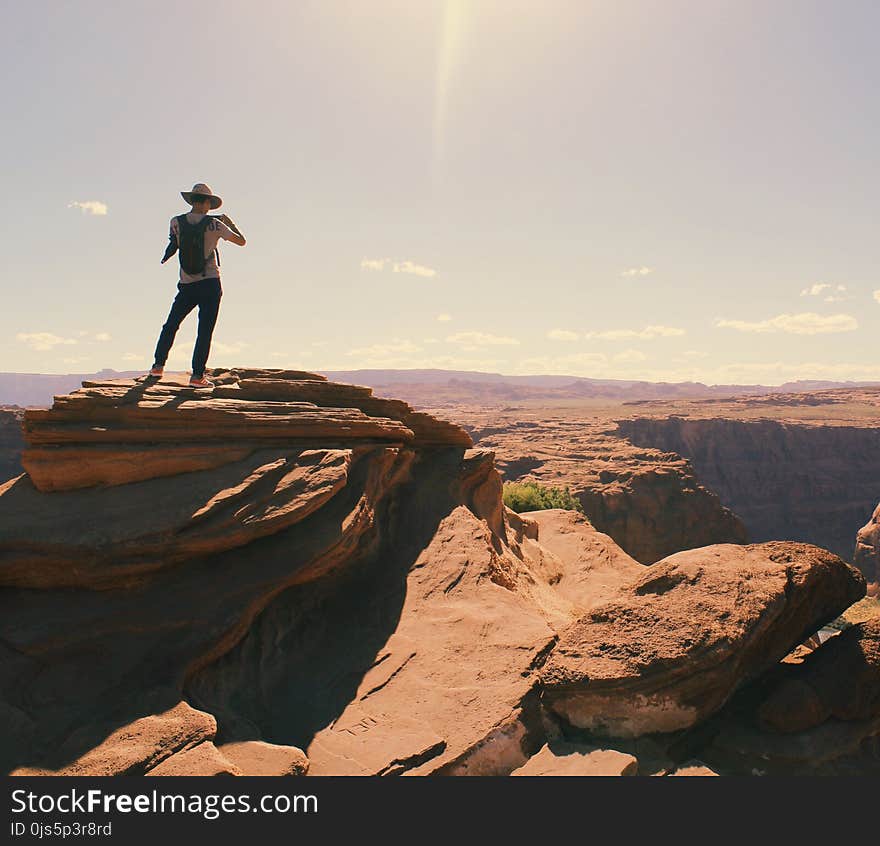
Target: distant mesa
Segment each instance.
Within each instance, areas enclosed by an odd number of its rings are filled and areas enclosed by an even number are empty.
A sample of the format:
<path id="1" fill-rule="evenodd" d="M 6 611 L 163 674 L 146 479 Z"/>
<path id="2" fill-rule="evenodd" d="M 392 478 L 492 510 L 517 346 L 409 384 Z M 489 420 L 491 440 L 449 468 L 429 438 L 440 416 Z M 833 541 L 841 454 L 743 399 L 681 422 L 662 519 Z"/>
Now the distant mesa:
<path id="1" fill-rule="evenodd" d="M 697 382 L 663 383 L 634 380 L 597 379 L 562 375 L 534 375 L 518 376 L 483 372 L 434 369 L 359 369 L 347 371 L 322 371 L 325 378 L 337 382 L 367 385 L 377 390 L 393 392 L 394 395 L 418 406 L 433 406 L 439 403 L 514 402 L 521 400 L 587 399 L 632 400 L 738 396 L 748 394 L 798 393 L 841 387 L 880 385 L 876 382 L 831 382 L 804 380 L 773 387 L 758 385 L 707 385 Z M 105 369 L 97 373 L 57 375 L 13 373 L 0 373 L 0 405 L 49 406 L 55 396 L 76 390 L 82 382 L 136 377 L 144 371 L 117 371 Z"/>

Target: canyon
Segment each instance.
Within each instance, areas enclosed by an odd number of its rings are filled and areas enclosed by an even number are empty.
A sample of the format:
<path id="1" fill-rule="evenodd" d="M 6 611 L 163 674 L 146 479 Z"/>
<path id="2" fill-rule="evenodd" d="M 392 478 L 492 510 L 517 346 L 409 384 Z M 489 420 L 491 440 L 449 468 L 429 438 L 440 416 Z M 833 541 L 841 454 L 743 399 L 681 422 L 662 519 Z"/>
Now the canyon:
<path id="1" fill-rule="evenodd" d="M 863 387 L 717 398 L 555 404 L 523 403 L 498 407 L 461 405 L 430 406 L 431 413 L 443 413 L 469 431 L 477 444 L 494 450 L 506 481 L 534 480 L 549 485 L 568 486 L 592 522 L 641 562 L 649 563 L 676 550 L 723 540 L 758 542 L 773 539 L 804 541 L 829 549 L 849 561 L 857 560 L 870 581 L 877 583 L 877 556 L 868 534 L 856 554 L 856 536 L 871 520 L 880 495 L 876 479 L 880 477 L 880 389 Z"/>
<path id="2" fill-rule="evenodd" d="M 0 674 L 3 772 L 25 774 L 482 774 L 577 773 L 669 775 L 703 772 L 877 772 L 880 725 L 876 631 L 870 619 L 819 645 L 815 634 L 865 597 L 866 577 L 831 550 L 785 538 L 747 544 L 742 521 L 698 480 L 690 463 L 679 455 L 626 442 L 604 411 L 589 426 L 560 412 L 533 419 L 517 408 L 510 421 L 440 414 L 374 395 L 372 389 L 301 371 L 235 368 L 214 371 L 215 388 L 195 391 L 180 379 L 98 379 L 23 415 L 23 472 L 0 486 Z M 502 502 L 502 478 L 531 473 L 559 482 L 586 468 L 597 484 L 598 518 L 560 509 L 517 515 Z M 780 701 L 805 717 L 780 723 Z M 599 527 L 600 517 L 646 561 Z M 828 667 L 845 667 L 829 688 Z M 527 445 L 517 451 L 508 430 Z"/>
<path id="3" fill-rule="evenodd" d="M 744 521 L 752 541 L 787 538 L 816 543 L 852 561 L 856 534 L 871 516 L 878 501 L 877 477 L 880 472 L 880 428 L 876 426 L 880 391 L 874 389 L 842 390 L 699 403 L 699 407 L 686 406 L 675 413 L 662 404 L 647 403 L 649 414 L 619 420 L 616 431 L 631 443 L 673 452 L 687 458 L 700 480 Z"/>

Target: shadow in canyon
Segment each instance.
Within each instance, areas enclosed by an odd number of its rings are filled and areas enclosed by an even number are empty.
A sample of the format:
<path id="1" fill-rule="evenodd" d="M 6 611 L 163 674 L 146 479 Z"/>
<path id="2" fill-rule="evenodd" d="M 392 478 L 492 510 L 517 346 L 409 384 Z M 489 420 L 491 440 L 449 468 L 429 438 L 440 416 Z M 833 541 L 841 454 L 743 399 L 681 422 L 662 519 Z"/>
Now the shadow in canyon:
<path id="1" fill-rule="evenodd" d="M 345 709 L 398 623 L 406 592 L 407 574 L 446 516 L 461 502 L 456 484 L 463 448 L 440 448 L 421 452 L 408 477 L 379 500 L 371 528 L 352 539 L 346 532 L 364 489 L 367 461 L 354 461 L 346 487 L 313 514 L 288 529 L 234 550 L 189 561 L 149 576 L 132 588 L 101 591 L 4 589 L 0 598 L 0 715 L 3 719 L 0 767 L 4 773 L 23 766 L 56 770 L 76 760 L 120 728 L 144 716 L 167 711 L 182 699 L 218 717 L 218 741 L 258 739 L 307 747 L 315 732 L 329 724 Z"/>
<path id="2" fill-rule="evenodd" d="M 770 540 L 793 540 L 817 544 L 852 562 L 857 531 L 868 522 L 880 498 L 880 429 L 869 427 L 802 425 L 770 420 L 689 419 L 673 416 L 666 418 L 639 418 L 617 421 L 617 433 L 635 445 L 677 453 L 689 461 L 701 483 L 718 495 L 720 501 L 743 520 L 752 543 Z"/>
<path id="3" fill-rule="evenodd" d="M 380 542 L 374 554 L 319 584 L 294 587 L 278 597 L 234 650 L 190 679 L 186 692 L 190 703 L 217 716 L 219 725 L 218 740 L 224 742 L 258 739 L 307 749 L 317 733 L 333 723 L 356 697 L 365 674 L 378 663 L 377 657 L 397 627 L 406 595 L 407 577 L 422 551 L 430 544 L 441 522 L 461 501 L 455 481 L 462 450 L 424 450 L 414 467 L 410 481 L 401 486 L 390 507 L 381 515 Z"/>

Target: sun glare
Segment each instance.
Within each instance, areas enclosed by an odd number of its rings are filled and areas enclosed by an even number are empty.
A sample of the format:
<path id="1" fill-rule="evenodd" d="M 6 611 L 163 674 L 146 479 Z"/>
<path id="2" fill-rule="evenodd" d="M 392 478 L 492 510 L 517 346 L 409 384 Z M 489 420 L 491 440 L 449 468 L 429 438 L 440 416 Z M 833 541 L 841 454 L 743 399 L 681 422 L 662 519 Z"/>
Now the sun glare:
<path id="1" fill-rule="evenodd" d="M 443 14 L 439 35 L 439 44 L 435 83 L 433 130 L 433 175 L 436 182 L 445 154 L 446 129 L 448 113 L 450 84 L 460 60 L 468 14 L 468 0 L 447 0 Z"/>

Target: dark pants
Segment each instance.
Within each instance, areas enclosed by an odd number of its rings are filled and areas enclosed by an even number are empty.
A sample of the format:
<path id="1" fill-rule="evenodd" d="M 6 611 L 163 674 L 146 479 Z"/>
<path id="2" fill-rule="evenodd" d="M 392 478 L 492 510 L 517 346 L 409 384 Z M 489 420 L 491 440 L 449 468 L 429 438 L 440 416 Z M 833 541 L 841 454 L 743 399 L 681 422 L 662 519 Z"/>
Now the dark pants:
<path id="1" fill-rule="evenodd" d="M 164 366 L 180 325 L 189 313 L 198 305 L 198 331 L 192 359 L 192 377 L 203 377 L 209 353 L 213 331 L 217 320 L 222 292 L 220 278 L 210 278 L 186 284 L 178 283 L 178 293 L 174 300 L 168 317 L 160 333 L 154 357 L 154 366 Z"/>

